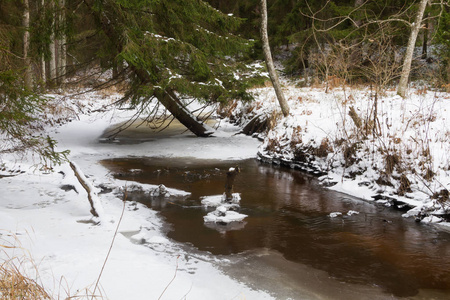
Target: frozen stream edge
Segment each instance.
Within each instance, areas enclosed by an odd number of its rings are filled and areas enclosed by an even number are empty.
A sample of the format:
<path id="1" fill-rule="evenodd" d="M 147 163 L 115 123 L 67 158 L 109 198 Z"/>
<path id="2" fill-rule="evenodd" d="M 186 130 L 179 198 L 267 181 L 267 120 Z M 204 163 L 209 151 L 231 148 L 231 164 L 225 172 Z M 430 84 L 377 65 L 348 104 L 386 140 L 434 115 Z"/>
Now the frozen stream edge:
<path id="1" fill-rule="evenodd" d="M 122 201 L 110 193 L 100 195 L 100 201 L 105 213 L 98 220 L 92 219 L 86 198 L 67 165 L 56 167 L 53 174 L 34 172 L 32 157 L 28 161 L 12 159 L 3 161 L 10 169 L 25 170 L 24 174 L 0 179 L 0 186 L 3 192 L 0 197 L 0 244 L 9 244 L 17 247 L 0 252 L 0 257 L 31 257 L 39 265 L 39 276 L 43 284 L 56 295 L 66 289 L 60 286 L 59 277 L 73 292 L 92 289 L 111 241 L 122 207 Z M 232 299 L 241 297 L 249 299 L 270 299 L 293 295 L 301 291 L 305 299 L 322 299 L 328 293 L 323 289 L 324 285 L 340 284 L 319 271 L 300 266 L 301 274 L 308 274 L 311 280 L 306 284 L 312 288 L 292 287 L 294 283 L 285 279 L 284 285 L 278 285 L 270 278 L 278 275 L 260 270 L 260 277 L 249 278 L 248 273 L 251 260 L 265 261 L 266 266 L 281 264 L 284 260 L 275 253 L 260 252 L 223 258 L 196 252 L 165 238 L 163 224 L 155 212 L 137 203 L 129 202 L 126 207 L 126 212 L 115 244 L 101 281 L 102 294 L 109 299 L 157 299 L 177 271 L 176 279 L 163 296 L 168 299 L 179 299 L 186 296 L 196 299 Z M 70 159 L 77 163 L 94 185 L 124 186 L 130 183 L 117 181 L 98 163 L 101 159 L 130 156 L 198 157 L 205 159 L 219 159 L 232 160 L 254 158 L 258 151 L 259 141 L 243 135 L 234 135 L 239 128 L 226 124 L 216 134 L 221 139 L 198 139 L 185 135 L 134 145 L 98 144 L 98 138 L 109 125 L 129 118 L 135 112 L 129 111 L 112 111 L 104 114 L 81 115 L 79 120 L 64 125 L 51 134 L 59 141 L 58 147 L 62 150 L 71 149 Z M 364 286 L 359 288 L 373 299 L 376 295 L 385 297 L 375 286 L 369 293 Z M 343 300 L 346 291 L 359 293 L 356 286 L 343 285 Z M 27 263 L 22 265 L 27 273 L 36 273 L 33 264 Z M 60 190 L 60 185 L 73 185 L 78 192 Z M 138 241 L 145 241 L 146 247 L 142 247 Z M 270 290 L 272 294 L 259 289 Z M 92 98 L 96 95 L 85 95 Z"/>

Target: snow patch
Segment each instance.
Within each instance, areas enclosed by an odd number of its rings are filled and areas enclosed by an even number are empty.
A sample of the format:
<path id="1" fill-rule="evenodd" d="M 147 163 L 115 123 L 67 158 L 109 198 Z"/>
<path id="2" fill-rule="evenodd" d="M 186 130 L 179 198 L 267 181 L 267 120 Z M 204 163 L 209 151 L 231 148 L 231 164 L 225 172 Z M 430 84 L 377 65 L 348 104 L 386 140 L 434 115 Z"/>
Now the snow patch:
<path id="1" fill-rule="evenodd" d="M 331 218 L 335 218 L 342 215 L 342 213 L 340 212 L 333 212 L 329 214 L 330 219 Z"/>

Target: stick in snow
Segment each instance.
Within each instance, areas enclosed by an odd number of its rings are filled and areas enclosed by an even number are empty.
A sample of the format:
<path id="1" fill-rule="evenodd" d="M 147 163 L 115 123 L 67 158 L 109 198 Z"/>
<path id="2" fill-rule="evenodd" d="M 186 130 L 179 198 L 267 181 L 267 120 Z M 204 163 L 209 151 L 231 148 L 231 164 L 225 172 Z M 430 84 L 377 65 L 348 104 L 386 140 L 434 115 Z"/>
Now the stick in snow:
<path id="1" fill-rule="evenodd" d="M 88 181 L 86 177 L 84 175 L 73 162 L 69 161 L 70 166 L 72 169 L 79 182 L 83 187 L 86 191 L 88 195 L 88 199 L 90 203 L 91 207 L 91 208 L 90 212 L 96 217 L 100 217 L 99 216 L 96 209 L 95 210 L 94 199 L 93 194 L 94 192 L 91 185 Z"/>

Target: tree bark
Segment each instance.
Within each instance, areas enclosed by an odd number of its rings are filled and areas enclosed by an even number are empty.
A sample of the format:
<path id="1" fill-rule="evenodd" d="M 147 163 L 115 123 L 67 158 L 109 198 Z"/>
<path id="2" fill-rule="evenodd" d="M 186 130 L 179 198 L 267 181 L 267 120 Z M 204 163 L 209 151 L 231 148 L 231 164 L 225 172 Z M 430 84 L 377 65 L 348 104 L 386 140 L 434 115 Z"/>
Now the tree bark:
<path id="1" fill-rule="evenodd" d="M 79 169 L 73 162 L 69 161 L 69 164 L 82 187 L 84 188 L 87 193 L 89 204 L 90 202 L 91 209 L 90 211 L 93 216 L 98 217 L 99 217 L 98 211 L 97 210 L 95 206 L 95 201 L 97 197 L 91 185 L 88 181 L 86 177 L 84 175 Z"/>
<path id="2" fill-rule="evenodd" d="M 155 91 L 155 96 L 162 105 L 181 123 L 189 130 L 197 136 L 200 137 L 207 137 L 213 134 L 215 132 L 208 126 L 206 126 L 193 115 L 184 107 L 182 106 L 180 101 L 176 95 L 175 92 L 167 89 L 165 90 L 159 89 L 161 90 Z"/>
<path id="3" fill-rule="evenodd" d="M 23 0 L 24 7 L 23 20 L 22 24 L 24 28 L 23 43 L 23 55 L 25 66 L 25 74 L 24 78 L 25 86 L 30 89 L 32 88 L 32 71 L 31 60 L 28 54 L 29 53 L 30 43 L 30 34 L 29 30 L 30 22 L 30 16 L 29 1 L 27 0 Z"/>
<path id="4" fill-rule="evenodd" d="M 421 58 L 423 59 L 427 59 L 428 49 L 428 42 L 429 24 L 427 20 L 424 26 L 423 37 L 422 54 Z M 426 15 L 426 19 L 428 16 L 428 12 Z"/>
<path id="5" fill-rule="evenodd" d="M 55 28 L 52 28 L 52 33 L 50 37 L 50 46 L 49 44 L 50 52 L 49 72 L 49 77 L 50 81 L 52 81 L 56 79 L 56 44 L 55 35 L 54 30 L 55 32 Z M 52 24 L 52 27 L 54 27 L 54 24 Z"/>
<path id="6" fill-rule="evenodd" d="M 261 36 L 266 65 L 269 73 L 269 76 L 272 82 L 277 98 L 283 114 L 285 117 L 289 115 L 289 110 L 290 112 L 289 106 L 285 98 L 280 85 L 277 73 L 275 69 L 270 48 L 269 43 L 267 28 L 267 4 L 266 0 L 261 0 Z"/>
<path id="7" fill-rule="evenodd" d="M 66 38 L 65 34 L 62 34 L 60 41 L 59 39 L 58 56 L 58 70 L 59 76 L 58 76 L 61 81 L 65 78 L 66 70 Z M 65 17 L 65 0 L 60 0 L 59 5 L 60 3 L 60 11 L 58 20 L 59 22 L 59 29 L 64 29 Z"/>
<path id="8" fill-rule="evenodd" d="M 404 98 L 406 95 L 406 91 L 409 77 L 411 69 L 411 65 L 415 46 L 416 41 L 421 25 L 425 10 L 428 0 L 421 0 L 419 4 L 419 9 L 416 16 L 414 23 L 412 24 L 411 33 L 408 42 L 406 52 L 402 69 L 400 81 L 397 90 L 397 94 Z"/>
<path id="9" fill-rule="evenodd" d="M 236 177 L 240 172 L 240 168 L 237 166 L 234 168 L 230 168 L 228 172 L 227 170 L 227 176 L 225 186 L 225 200 L 227 201 L 231 201 L 233 198 L 233 191 L 234 181 Z"/>

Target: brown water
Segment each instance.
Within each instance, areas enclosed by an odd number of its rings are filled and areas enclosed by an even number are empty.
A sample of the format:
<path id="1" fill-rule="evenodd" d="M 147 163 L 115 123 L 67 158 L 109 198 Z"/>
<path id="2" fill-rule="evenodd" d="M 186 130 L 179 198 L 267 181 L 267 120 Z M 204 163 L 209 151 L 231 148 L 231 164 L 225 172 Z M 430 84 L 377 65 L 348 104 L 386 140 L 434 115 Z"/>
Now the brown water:
<path id="1" fill-rule="evenodd" d="M 190 196 L 186 198 L 153 199 L 135 195 L 135 199 L 160 212 L 170 226 L 168 236 L 177 241 L 190 244 L 202 251 L 208 251 L 215 255 L 243 255 L 250 265 L 235 271 L 235 275 L 246 268 L 256 270 L 263 261 L 250 254 L 260 251 L 282 254 L 282 259 L 271 256 L 271 262 L 265 261 L 266 266 L 285 264 L 277 270 L 276 276 L 288 276 L 295 286 L 295 276 L 287 275 L 304 266 L 322 272 L 335 281 L 370 288 L 376 287 L 384 291 L 386 297 L 414 297 L 424 299 L 450 299 L 450 234 L 433 227 L 402 218 L 400 211 L 324 189 L 314 179 L 294 170 L 274 167 L 251 160 L 236 162 L 213 161 L 175 158 L 122 158 L 101 162 L 121 179 L 153 184 L 160 184 L 190 192 Z M 241 224 L 225 226 L 204 224 L 203 217 L 208 211 L 201 206 L 200 200 L 203 196 L 223 194 L 227 169 L 237 164 L 243 169 L 235 181 L 235 192 L 241 193 L 241 213 L 249 215 Z M 328 299 L 346 299 L 330 291 Z M 342 212 L 344 216 L 329 218 L 330 212 Z M 359 211 L 356 215 L 346 216 L 349 210 Z"/>

